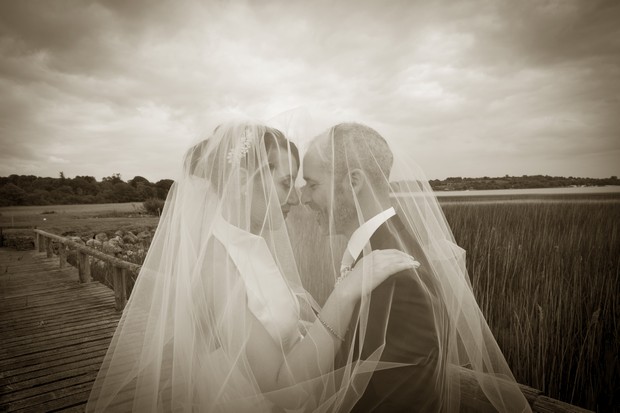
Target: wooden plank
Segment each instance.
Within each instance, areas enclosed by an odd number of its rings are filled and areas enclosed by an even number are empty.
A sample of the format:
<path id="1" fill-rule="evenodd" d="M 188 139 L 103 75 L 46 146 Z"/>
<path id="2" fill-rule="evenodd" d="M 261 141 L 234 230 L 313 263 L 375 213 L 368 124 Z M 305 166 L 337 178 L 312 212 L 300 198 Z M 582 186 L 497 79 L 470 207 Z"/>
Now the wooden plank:
<path id="1" fill-rule="evenodd" d="M 87 301 L 92 298 L 109 296 L 108 291 L 95 287 L 85 286 L 85 288 L 68 289 L 63 291 L 59 291 L 53 294 L 41 295 L 33 297 L 29 297 L 26 301 L 21 300 L 18 305 L 11 305 L 8 303 L 1 308 L 6 314 L 6 318 L 11 318 L 15 314 L 19 314 L 37 311 L 56 304 L 70 302 Z M 25 297 L 18 297 L 22 299 Z"/>
<path id="2" fill-rule="evenodd" d="M 47 411 L 61 409 L 69 411 L 83 411 L 95 378 L 105 355 L 121 315 L 115 308 L 114 292 L 98 282 L 80 284 L 76 268 L 71 267 L 59 268 L 58 257 L 45 258 L 47 250 L 42 254 L 31 252 L 13 252 L 0 249 L 0 335 L 7 338 L 0 342 L 0 411 Z"/>
<path id="3" fill-rule="evenodd" d="M 72 280 L 65 280 L 53 279 L 51 280 L 34 280 L 30 283 L 27 283 L 23 285 L 14 284 L 3 288 L 3 296 L 7 298 L 28 295 L 35 293 L 47 292 L 52 285 L 59 287 L 64 286 L 73 286 L 76 282 Z"/>
<path id="4" fill-rule="evenodd" d="M 49 369 L 46 374 L 34 374 L 30 376 L 0 387 L 0 394 L 4 400 L 4 396 L 13 392 L 41 386 L 46 384 L 84 374 L 97 373 L 101 365 L 103 358 L 100 358 L 77 361 L 63 366 L 54 367 Z"/>
<path id="5" fill-rule="evenodd" d="M 89 347 L 87 352 L 81 350 L 63 354 L 57 355 L 58 358 L 45 358 L 44 361 L 39 362 L 22 367 L 4 371 L 0 377 L 0 385 L 5 385 L 17 382 L 17 376 L 27 377 L 26 374 L 29 373 L 34 374 L 27 378 L 37 377 L 36 373 L 43 376 L 48 368 L 88 359 L 92 359 L 103 358 L 106 354 L 109 343 L 105 341 L 98 346 Z M 3 377 L 8 377 L 11 379 L 6 379 Z"/>
<path id="6" fill-rule="evenodd" d="M 0 308 L 10 309 L 13 305 L 12 303 L 14 302 L 21 306 L 22 299 L 27 298 L 27 302 L 31 306 L 39 302 L 49 301 L 51 295 L 66 294 L 70 295 L 75 293 L 77 291 L 82 291 L 86 292 L 90 288 L 97 288 L 97 283 L 92 283 L 81 288 L 73 283 L 68 284 L 64 283 L 55 283 L 46 291 L 29 291 L 19 295 L 15 294 L 10 297 L 3 297 L 0 304 Z"/>
<path id="7" fill-rule="evenodd" d="M 33 328 L 37 328 L 41 332 L 55 329 L 61 325 L 69 327 L 77 325 L 81 323 L 87 323 L 93 320 L 97 321 L 103 318 L 108 319 L 118 319 L 118 314 L 114 308 L 113 310 L 108 312 L 104 311 L 92 313 L 79 313 L 65 316 L 65 317 L 52 318 L 48 320 L 34 321 L 21 325 L 19 329 L 12 330 L 12 333 L 15 337 L 28 336 Z"/>
<path id="8" fill-rule="evenodd" d="M 87 303 L 78 303 L 74 306 L 66 306 L 55 309 L 53 314 L 41 312 L 25 315 L 22 317 L 13 319 L 5 320 L 0 324 L 0 332 L 11 328 L 17 325 L 21 322 L 40 320 L 45 320 L 46 316 L 50 317 L 50 316 L 70 314 L 87 310 L 94 310 L 103 307 L 107 307 L 108 303 L 107 298 L 106 301 L 99 302 L 91 304 Z"/>
<path id="9" fill-rule="evenodd" d="M 86 335 L 79 335 L 68 338 L 63 338 L 55 340 L 51 340 L 47 343 L 45 343 L 45 348 L 41 348 L 40 343 L 34 343 L 30 346 L 26 346 L 23 348 L 13 349 L 9 349 L 6 354 L 2 355 L 4 360 L 48 350 L 61 349 L 68 345 L 71 345 L 90 342 L 100 338 L 111 338 L 114 333 L 114 329 L 109 329 L 107 330 Z"/>
<path id="10" fill-rule="evenodd" d="M 533 411 L 539 413 L 592 413 L 589 410 L 557 400 L 544 396 L 539 396 L 536 400 L 532 407 Z"/>
<path id="11" fill-rule="evenodd" d="M 37 333 L 27 337 L 22 337 L 18 340 L 14 340 L 3 344 L 3 349 L 9 351 L 16 349 L 22 349 L 34 342 L 44 342 L 49 343 L 53 340 L 68 339 L 75 336 L 82 336 L 96 332 L 108 331 L 110 329 L 115 330 L 117 325 L 117 320 L 107 320 L 99 324 L 91 325 L 82 325 L 62 331 L 50 331 L 42 333 Z"/>
<path id="12" fill-rule="evenodd" d="M 97 282 L 86 284 L 81 286 L 77 283 L 72 281 L 68 282 L 57 281 L 55 282 L 41 283 L 41 288 L 30 288 L 24 287 L 18 291 L 12 292 L 3 291 L 2 298 L 7 299 L 22 297 L 28 297 L 32 303 L 40 301 L 50 300 L 52 297 L 66 293 L 70 294 L 74 294 L 77 292 L 81 292 L 85 295 L 89 294 L 88 291 L 93 289 L 95 290 L 106 291 L 110 289 Z M 48 288 L 44 288 L 46 285 Z"/>
<path id="13" fill-rule="evenodd" d="M 0 334 L 5 335 L 11 334 L 15 331 L 18 334 L 24 334 L 25 331 L 35 328 L 52 327 L 66 321 L 72 321 L 79 317 L 88 317 L 90 313 L 103 314 L 99 312 L 108 312 L 109 303 L 103 303 L 103 304 L 89 308 L 93 311 L 86 311 L 82 310 L 51 315 L 47 318 L 34 319 L 17 323 L 12 327 L 10 326 L 0 329 Z M 57 318 L 52 317 L 57 315 Z"/>
<path id="14" fill-rule="evenodd" d="M 101 298 L 93 303 L 77 303 L 75 308 L 65 307 L 52 309 L 48 312 L 38 312 L 24 315 L 7 320 L 3 320 L 2 324 L 0 324 L 0 332 L 9 332 L 41 327 L 49 324 L 60 319 L 67 319 L 72 316 L 79 315 L 85 310 L 91 309 L 96 311 L 107 310 L 110 303 L 110 298 Z"/>
<path id="15" fill-rule="evenodd" d="M 63 413 L 85 413 L 86 403 L 84 402 L 76 405 L 58 410 L 56 410 L 56 412 Z"/>
<path id="16" fill-rule="evenodd" d="M 116 327 L 118 320 L 117 318 L 109 318 L 107 317 L 102 319 L 97 318 L 93 320 L 84 321 L 72 326 L 68 326 L 64 324 L 51 329 L 44 329 L 44 328 L 33 330 L 35 331 L 30 330 L 30 334 L 10 337 L 3 340 L 2 348 L 9 348 L 16 345 L 22 345 L 30 341 L 38 341 L 47 339 L 51 336 L 60 337 L 68 335 L 74 332 L 85 332 L 111 326 Z"/>
<path id="17" fill-rule="evenodd" d="M 44 270 L 57 269 L 61 269 L 58 264 L 57 259 L 47 259 L 39 261 L 24 261 L 29 259 L 25 258 L 21 261 L 16 261 L 12 263 L 4 264 L 5 268 L 4 274 L 22 274 L 28 272 L 28 271 L 41 272 Z M 74 267 L 69 267 L 65 269 L 71 270 Z"/>
<path id="18" fill-rule="evenodd" d="M 91 371 L 91 372 L 56 381 L 51 382 L 40 386 L 32 387 L 16 391 L 14 391 L 3 396 L 2 403 L 9 403 L 31 398 L 30 404 L 37 404 L 32 402 L 32 398 L 44 396 L 48 401 L 50 396 L 54 391 L 78 384 L 87 383 L 93 383 L 98 372 Z"/>
<path id="19" fill-rule="evenodd" d="M 37 292 L 31 291 L 24 291 L 23 294 L 18 294 L 13 291 L 12 295 L 17 297 L 24 296 L 29 296 L 33 294 L 44 294 L 49 291 L 52 292 L 56 290 L 60 290 L 65 289 L 70 286 L 73 287 L 78 283 L 72 280 L 55 280 L 43 280 L 38 282 L 42 284 L 46 284 L 49 286 L 49 290 L 47 292 L 46 290 Z M 14 287 L 16 283 L 12 281 L 10 286 L 6 285 L 6 289 L 17 289 Z M 3 287 L 2 291 L 1 293 L 3 297 L 8 295 Z M 30 280 L 32 284 L 36 285 L 38 280 Z M 8 285 L 8 282 L 3 283 Z"/>
<path id="20" fill-rule="evenodd" d="M 91 350 L 91 348 L 98 348 L 101 344 L 109 345 L 111 338 L 103 337 L 98 339 L 87 342 L 72 344 L 64 348 L 58 349 L 59 348 L 45 350 L 38 353 L 25 355 L 4 361 L 0 364 L 0 368 L 9 370 L 38 363 L 40 360 L 45 359 L 44 360 L 62 357 L 66 354 L 75 354 L 75 352 L 87 352 Z"/>
<path id="21" fill-rule="evenodd" d="M 87 391 L 76 393 L 56 399 L 52 402 L 47 403 L 40 405 L 43 410 L 38 410 L 44 412 L 55 411 L 62 408 L 67 407 L 75 406 L 77 404 L 82 404 L 84 405 L 87 401 L 90 394 L 90 389 Z M 22 409 L 18 413 L 24 412 Z M 36 407 L 39 408 L 39 406 Z"/>
<path id="22" fill-rule="evenodd" d="M 77 403 L 83 403 L 87 401 L 92 387 L 92 382 L 89 382 L 61 389 L 50 394 L 51 397 L 44 398 L 40 398 L 34 401 L 26 400 L 19 404 L 15 403 L 14 406 L 19 408 L 11 408 L 6 412 L 47 412 L 59 409 L 60 408 L 73 406 Z"/>
<path id="23" fill-rule="evenodd" d="M 66 268 L 64 269 L 51 269 L 46 271 L 34 273 L 32 272 L 21 274 L 14 273 L 6 275 L 2 280 L 3 282 L 3 287 L 7 290 L 14 290 L 23 287 L 29 288 L 31 286 L 36 286 L 42 284 L 48 284 L 58 282 L 67 283 L 71 283 L 79 281 L 74 276 L 72 268 Z"/>
<path id="24" fill-rule="evenodd" d="M 105 298 L 110 294 L 105 290 L 94 288 L 80 288 L 73 291 L 69 290 L 48 295 L 40 298 L 30 299 L 26 302 L 26 307 L 20 307 L 16 308 L 10 307 L 4 309 L 5 316 L 9 319 L 18 319 L 20 315 L 27 314 L 33 314 L 42 311 L 48 311 L 63 305 L 71 304 L 72 302 L 81 303 L 87 303 L 93 299 L 100 300 Z"/>

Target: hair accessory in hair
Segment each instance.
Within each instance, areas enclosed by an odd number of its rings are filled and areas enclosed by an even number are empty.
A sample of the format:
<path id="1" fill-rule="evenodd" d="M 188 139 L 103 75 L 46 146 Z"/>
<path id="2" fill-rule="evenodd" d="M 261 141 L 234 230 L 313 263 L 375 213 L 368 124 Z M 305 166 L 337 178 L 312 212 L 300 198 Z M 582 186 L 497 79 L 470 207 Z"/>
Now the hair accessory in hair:
<path id="1" fill-rule="evenodd" d="M 227 157 L 228 163 L 232 165 L 236 165 L 240 164 L 241 159 L 246 155 L 251 147 L 251 132 L 247 126 L 241 136 L 239 143 L 228 152 Z"/>

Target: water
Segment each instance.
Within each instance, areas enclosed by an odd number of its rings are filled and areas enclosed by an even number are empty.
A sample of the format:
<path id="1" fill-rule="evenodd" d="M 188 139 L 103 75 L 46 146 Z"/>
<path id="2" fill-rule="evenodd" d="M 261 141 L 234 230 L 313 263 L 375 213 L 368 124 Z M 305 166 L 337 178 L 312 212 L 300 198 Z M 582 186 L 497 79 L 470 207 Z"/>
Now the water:
<path id="1" fill-rule="evenodd" d="M 531 195 L 574 195 L 605 194 L 607 193 L 616 194 L 620 193 L 620 186 L 602 186 L 600 187 L 572 187 L 550 188 L 507 189 L 489 190 L 474 190 L 452 191 L 436 191 L 434 192 L 437 197 L 460 196 L 508 196 Z"/>
<path id="2" fill-rule="evenodd" d="M 490 203 L 556 203 L 565 202 L 586 203 L 590 202 L 607 203 L 620 203 L 620 186 L 605 186 L 601 187 L 574 187 L 552 188 L 513 189 L 491 190 L 436 191 L 432 194 L 444 205 L 463 202 L 479 204 Z M 408 193 L 397 193 L 392 196 L 399 198 L 407 198 L 412 195 Z M 414 193 L 414 198 L 423 195 Z"/>

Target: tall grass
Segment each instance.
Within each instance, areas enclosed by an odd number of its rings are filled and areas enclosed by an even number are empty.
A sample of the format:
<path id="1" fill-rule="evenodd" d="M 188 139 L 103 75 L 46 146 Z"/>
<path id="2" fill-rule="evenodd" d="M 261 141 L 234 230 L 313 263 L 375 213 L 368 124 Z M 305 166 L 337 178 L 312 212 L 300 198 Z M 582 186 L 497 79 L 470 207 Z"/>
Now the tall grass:
<path id="1" fill-rule="evenodd" d="M 615 393 L 620 393 L 620 365 L 618 361 L 620 346 L 620 202 L 538 202 L 472 203 L 462 199 L 441 205 L 459 245 L 467 251 L 467 266 L 476 298 L 518 382 L 543 390 L 548 396 L 598 411 L 610 411 L 618 400 L 613 398 Z M 321 238 L 312 218 L 298 210 L 289 215 L 291 237 L 305 286 L 321 304 L 333 288 L 334 266 L 326 258 L 330 241 L 336 252 L 333 261 L 339 263 L 346 240 Z"/>
<path id="2" fill-rule="evenodd" d="M 487 204 L 452 204 L 442 206 L 459 245 L 467 250 L 467 266 L 477 300 L 518 381 L 542 390 L 552 397 L 603 412 L 611 408 L 620 385 L 620 365 L 618 361 L 620 346 L 620 227 L 620 203 L 581 203 L 559 202 L 555 203 Z"/>

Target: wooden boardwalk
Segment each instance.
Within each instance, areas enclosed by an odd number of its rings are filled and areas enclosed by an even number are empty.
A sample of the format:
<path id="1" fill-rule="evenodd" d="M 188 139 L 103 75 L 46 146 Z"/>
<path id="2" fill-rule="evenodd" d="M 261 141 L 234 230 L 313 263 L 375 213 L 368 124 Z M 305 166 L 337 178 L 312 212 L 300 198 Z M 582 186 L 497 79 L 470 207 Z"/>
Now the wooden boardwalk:
<path id="1" fill-rule="evenodd" d="M 34 251 L 18 251 L 0 248 L 0 412 L 83 412 L 91 389 L 121 315 L 114 305 L 120 303 L 112 290 L 97 282 L 79 283 L 78 269 L 67 265 L 59 269 L 59 257 L 47 258 L 47 254 Z M 554 413 L 567 412 L 589 412 L 584 409 L 546 397 L 538 390 L 520 385 L 534 412 Z M 491 411 L 475 382 L 463 368 L 462 391 L 472 411 Z"/>
<path id="2" fill-rule="evenodd" d="M 98 282 L 79 283 L 78 270 L 68 265 L 61 269 L 57 257 L 48 258 L 43 254 L 32 251 L 18 251 L 0 248 L 0 412 L 83 411 L 97 373 L 121 315 L 115 308 L 114 292 Z"/>

